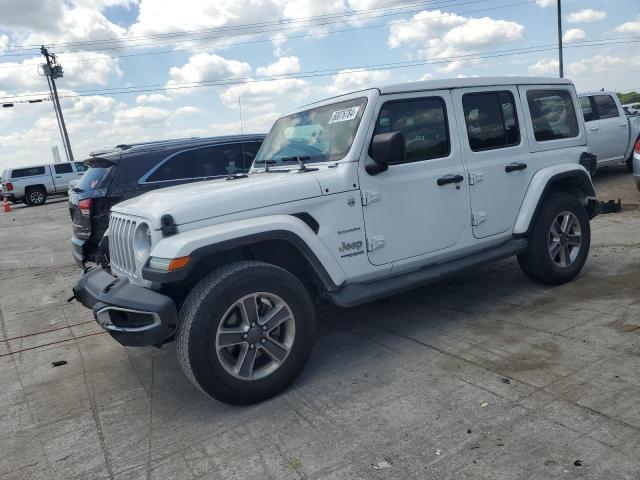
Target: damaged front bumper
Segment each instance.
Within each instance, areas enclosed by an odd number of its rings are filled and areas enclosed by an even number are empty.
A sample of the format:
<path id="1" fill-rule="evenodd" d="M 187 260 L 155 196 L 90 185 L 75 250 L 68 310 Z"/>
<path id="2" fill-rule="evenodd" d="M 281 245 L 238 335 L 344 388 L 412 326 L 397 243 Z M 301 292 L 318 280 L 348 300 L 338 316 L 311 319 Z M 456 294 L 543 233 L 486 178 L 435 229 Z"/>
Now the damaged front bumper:
<path id="1" fill-rule="evenodd" d="M 75 298 L 86 307 L 92 310 L 97 323 L 105 329 L 116 341 L 125 346 L 140 346 L 161 345 L 174 335 L 178 317 L 175 303 L 169 297 L 145 288 L 131 284 L 126 277 L 115 277 L 103 269 L 95 268 L 88 271 L 81 276 L 73 288 Z"/>

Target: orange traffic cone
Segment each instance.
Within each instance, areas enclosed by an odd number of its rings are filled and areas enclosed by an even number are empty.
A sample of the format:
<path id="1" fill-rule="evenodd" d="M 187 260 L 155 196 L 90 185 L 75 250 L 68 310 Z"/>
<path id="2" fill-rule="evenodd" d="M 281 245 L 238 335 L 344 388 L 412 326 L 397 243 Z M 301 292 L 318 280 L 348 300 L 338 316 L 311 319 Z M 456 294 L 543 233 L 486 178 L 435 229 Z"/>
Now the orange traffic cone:
<path id="1" fill-rule="evenodd" d="M 5 213 L 7 213 L 12 211 L 12 209 L 5 196 L 3 196 L 3 209 Z"/>

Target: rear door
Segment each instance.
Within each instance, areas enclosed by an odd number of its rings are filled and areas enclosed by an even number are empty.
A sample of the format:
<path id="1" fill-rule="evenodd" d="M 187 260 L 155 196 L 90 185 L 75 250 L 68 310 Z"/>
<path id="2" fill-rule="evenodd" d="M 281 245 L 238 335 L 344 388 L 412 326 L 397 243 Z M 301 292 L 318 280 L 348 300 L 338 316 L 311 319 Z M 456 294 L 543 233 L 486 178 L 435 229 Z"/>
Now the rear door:
<path id="1" fill-rule="evenodd" d="M 470 195 L 472 212 L 471 219 L 475 238 L 483 238 L 507 232 L 512 229 L 526 189 L 535 170 L 535 165 L 531 165 L 529 149 L 524 127 L 524 118 L 516 86 L 469 88 L 454 90 L 455 106 L 463 114 L 457 115 L 461 139 L 463 154 L 469 170 Z"/>
<path id="2" fill-rule="evenodd" d="M 51 167 L 53 167 L 54 188 L 57 193 L 68 191 L 67 190 L 69 186 L 69 182 L 73 179 L 77 178 L 77 174 L 74 170 L 72 164 L 73 163 L 65 163 L 55 164 Z"/>
<path id="3" fill-rule="evenodd" d="M 599 120 L 600 135 L 602 140 L 603 160 L 609 162 L 613 162 L 623 160 L 628 146 L 629 138 L 629 124 L 625 115 L 621 114 L 616 102 L 610 94 L 593 95 L 593 101 Z"/>

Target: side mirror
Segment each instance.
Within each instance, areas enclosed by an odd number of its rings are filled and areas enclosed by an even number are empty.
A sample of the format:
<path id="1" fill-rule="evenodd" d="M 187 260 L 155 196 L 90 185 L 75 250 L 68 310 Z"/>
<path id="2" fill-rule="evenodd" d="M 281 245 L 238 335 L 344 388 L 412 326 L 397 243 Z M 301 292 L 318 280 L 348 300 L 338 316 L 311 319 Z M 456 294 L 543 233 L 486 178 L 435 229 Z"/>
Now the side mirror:
<path id="1" fill-rule="evenodd" d="M 378 134 L 373 137 L 369 154 L 376 163 L 365 166 L 366 171 L 371 175 L 376 175 L 387 170 L 389 164 L 400 161 L 404 161 L 405 155 L 405 139 L 403 133 L 398 131 L 388 133 Z"/>

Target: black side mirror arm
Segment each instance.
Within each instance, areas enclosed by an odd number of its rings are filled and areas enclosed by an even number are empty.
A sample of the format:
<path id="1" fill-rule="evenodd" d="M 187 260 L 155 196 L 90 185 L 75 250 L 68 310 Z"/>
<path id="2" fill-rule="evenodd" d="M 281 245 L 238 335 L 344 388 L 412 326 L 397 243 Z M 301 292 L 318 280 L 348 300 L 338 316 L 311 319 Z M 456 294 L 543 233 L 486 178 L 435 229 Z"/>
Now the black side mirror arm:
<path id="1" fill-rule="evenodd" d="M 369 164 L 365 166 L 365 170 L 369 175 L 374 176 L 379 174 L 388 170 L 388 164 L 381 164 L 376 163 L 372 164 Z"/>

